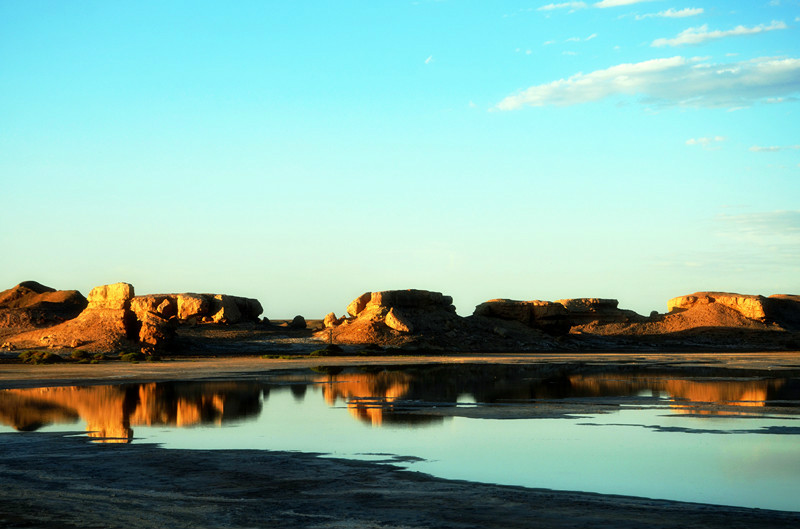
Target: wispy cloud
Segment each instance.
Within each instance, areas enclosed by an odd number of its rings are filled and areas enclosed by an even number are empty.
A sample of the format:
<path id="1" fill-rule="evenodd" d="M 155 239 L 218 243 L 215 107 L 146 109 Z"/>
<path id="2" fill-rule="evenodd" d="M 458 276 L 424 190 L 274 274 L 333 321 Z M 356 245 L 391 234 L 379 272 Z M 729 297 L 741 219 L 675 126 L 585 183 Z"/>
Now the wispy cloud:
<path id="1" fill-rule="evenodd" d="M 584 42 L 589 41 L 597 37 L 597 33 L 594 33 L 585 38 L 577 37 L 572 37 L 565 40 L 565 42 Z"/>
<path id="2" fill-rule="evenodd" d="M 721 214 L 716 218 L 730 231 L 741 236 L 752 236 L 759 238 L 772 236 L 787 237 L 794 239 L 800 238 L 800 210 L 781 210 L 776 211 L 734 215 Z"/>
<path id="3" fill-rule="evenodd" d="M 623 6 L 653 1 L 654 0 L 602 0 L 595 3 L 593 7 L 602 8 L 607 8 Z"/>
<path id="4" fill-rule="evenodd" d="M 599 8 L 607 8 L 631 5 L 640 3 L 653 1 L 655 0 L 602 0 L 591 5 L 581 1 L 575 1 L 556 3 L 551 3 L 537 8 L 538 11 L 549 11 L 563 9 L 568 9 L 573 11 L 590 7 Z"/>
<path id="5" fill-rule="evenodd" d="M 754 27 L 738 26 L 730 30 L 719 30 L 709 31 L 707 24 L 702 26 L 689 28 L 683 31 L 673 38 L 660 38 L 653 41 L 651 46 L 655 47 L 688 45 L 699 44 L 706 41 L 735 36 L 740 36 L 751 35 L 776 30 L 788 29 L 788 27 L 783 21 L 773 21 L 770 25 L 762 24 Z"/>
<path id="6" fill-rule="evenodd" d="M 685 144 L 689 146 L 700 146 L 705 149 L 715 150 L 720 148 L 719 143 L 723 142 L 727 139 L 722 136 L 716 136 L 712 137 L 707 137 L 691 138 L 686 140 Z"/>
<path id="7" fill-rule="evenodd" d="M 655 13 L 651 13 L 642 15 L 635 15 L 636 20 L 641 20 L 658 17 L 667 18 L 682 18 L 700 15 L 704 13 L 704 8 L 686 8 L 678 10 L 671 8 L 666 10 Z"/>
<path id="8" fill-rule="evenodd" d="M 749 150 L 753 152 L 777 152 L 789 150 L 800 150 L 800 145 L 792 145 L 788 146 L 752 146 Z"/>
<path id="9" fill-rule="evenodd" d="M 548 11 L 560 9 L 582 9 L 588 7 L 586 3 L 581 1 L 572 1 L 574 2 L 553 3 L 542 6 L 537 9 L 539 11 Z"/>
<path id="10" fill-rule="evenodd" d="M 497 110 L 512 110 L 527 106 L 567 106 L 602 100 L 614 96 L 640 96 L 643 103 L 670 106 L 736 108 L 744 107 L 773 98 L 800 93 L 800 59 L 767 57 L 733 63 L 715 64 L 703 62 L 707 59 L 676 57 L 656 59 L 635 63 L 626 63 L 587 73 L 578 73 L 568 78 L 533 86 L 505 98 L 496 105 Z"/>
<path id="11" fill-rule="evenodd" d="M 434 59 L 432 55 L 431 55 L 427 57 L 424 62 L 426 64 L 430 64 Z"/>

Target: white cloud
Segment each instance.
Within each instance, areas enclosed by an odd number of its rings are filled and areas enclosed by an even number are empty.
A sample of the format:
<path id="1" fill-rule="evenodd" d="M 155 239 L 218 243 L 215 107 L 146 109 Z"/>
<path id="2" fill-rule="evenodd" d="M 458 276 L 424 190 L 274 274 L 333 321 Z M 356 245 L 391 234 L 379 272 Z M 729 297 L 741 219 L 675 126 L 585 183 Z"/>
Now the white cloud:
<path id="1" fill-rule="evenodd" d="M 793 145 L 789 146 L 752 146 L 749 150 L 753 152 L 778 152 L 786 150 L 800 150 L 800 145 Z"/>
<path id="2" fill-rule="evenodd" d="M 554 40 L 544 41 L 543 45 L 548 46 L 546 45 L 551 45 L 557 42 Z"/>
<path id="3" fill-rule="evenodd" d="M 797 240 L 800 235 L 800 210 L 781 210 L 777 211 L 735 215 L 718 215 L 717 219 L 726 225 L 731 233 L 741 236 L 768 237 L 782 236 Z"/>
<path id="4" fill-rule="evenodd" d="M 569 1 L 571 2 L 551 3 L 537 8 L 537 11 L 550 11 L 560 9 L 570 9 L 570 12 L 580 9 L 584 9 L 590 7 L 586 2 L 580 1 Z M 636 4 L 646 2 L 655 1 L 653 0 L 603 0 L 593 3 L 591 7 L 598 8 L 606 8 L 623 6 Z"/>
<path id="5" fill-rule="evenodd" d="M 652 47 L 675 46 L 697 44 L 710 40 L 734 36 L 740 36 L 756 34 L 769 31 L 787 29 L 788 27 L 783 21 L 774 21 L 769 25 L 762 24 L 752 27 L 738 26 L 730 30 L 721 31 L 719 30 L 709 31 L 707 25 L 689 28 L 679 33 L 677 37 L 671 39 L 661 38 L 654 40 L 651 45 Z"/>
<path id="6" fill-rule="evenodd" d="M 581 1 L 574 1 L 572 2 L 566 2 L 557 4 L 553 3 L 540 7 L 536 10 L 541 11 L 547 11 L 559 9 L 582 9 L 588 7 L 586 3 Z"/>
<path id="7" fill-rule="evenodd" d="M 631 5 L 645 2 L 654 1 L 652 0 L 602 0 L 595 3 L 593 7 L 600 8 L 606 8 L 623 6 L 627 5 Z"/>
<path id="8" fill-rule="evenodd" d="M 427 57 L 424 62 L 426 64 L 430 64 L 433 60 L 433 56 L 431 55 Z"/>
<path id="9" fill-rule="evenodd" d="M 635 16 L 636 20 L 641 20 L 658 17 L 669 18 L 682 18 L 700 15 L 704 13 L 704 8 L 686 8 L 678 10 L 671 8 L 664 11 L 653 13 Z"/>
<path id="10" fill-rule="evenodd" d="M 693 138 L 686 140 L 685 144 L 689 146 L 693 146 L 698 145 L 706 149 L 717 149 L 720 147 L 716 144 L 726 141 L 726 138 L 722 136 L 715 136 L 713 137 L 705 137 Z"/>
<path id="11" fill-rule="evenodd" d="M 533 86 L 505 98 L 496 105 L 497 110 L 512 110 L 527 106 L 567 106 L 602 100 L 614 96 L 641 96 L 641 102 L 652 105 L 695 107 L 742 108 L 768 99 L 800 93 L 800 59 L 767 57 L 727 64 L 706 63 L 707 58 L 674 56 L 670 58 L 654 59 L 637 63 L 626 63 L 587 73 L 578 73 L 568 78 Z"/>

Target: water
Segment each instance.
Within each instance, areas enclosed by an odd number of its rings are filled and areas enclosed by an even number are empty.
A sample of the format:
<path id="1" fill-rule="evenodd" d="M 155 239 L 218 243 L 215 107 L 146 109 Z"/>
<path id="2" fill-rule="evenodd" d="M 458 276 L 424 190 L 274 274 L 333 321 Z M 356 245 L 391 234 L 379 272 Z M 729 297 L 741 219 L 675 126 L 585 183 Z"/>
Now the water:
<path id="1" fill-rule="evenodd" d="M 439 477 L 544 488 L 586 491 L 800 512 L 800 379 L 710 378 L 629 373 L 570 372 L 553 366 L 437 366 L 374 371 L 358 370 L 284 373 L 259 380 L 215 382 L 183 382 L 83 387 L 44 388 L 0 391 L 0 431 L 85 431 L 102 442 L 158 443 L 166 448 L 259 449 L 317 452 L 329 456 L 390 462 Z"/>

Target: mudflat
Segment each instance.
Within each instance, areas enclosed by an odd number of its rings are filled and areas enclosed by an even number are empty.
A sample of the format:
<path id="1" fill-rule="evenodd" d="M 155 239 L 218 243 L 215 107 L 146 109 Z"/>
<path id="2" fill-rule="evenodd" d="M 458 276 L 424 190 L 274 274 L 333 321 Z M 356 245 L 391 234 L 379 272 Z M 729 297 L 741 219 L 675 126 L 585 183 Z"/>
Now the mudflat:
<path id="1" fill-rule="evenodd" d="M 438 479 L 385 464 L 323 458 L 314 454 L 248 450 L 169 450 L 146 444 L 97 444 L 82 436 L 26 432 L 0 435 L 0 524 L 4 527 L 229 527 L 402 528 L 525 527 L 713 527 L 798 527 L 800 513 L 740 508 L 577 492 L 556 491 Z M 644 369 L 726 369 L 750 373 L 779 371 L 793 377 L 800 372 L 800 353 L 692 354 L 626 354 L 622 353 L 582 354 L 470 355 L 264 359 L 256 357 L 194 358 L 152 363 L 61 364 L 34 366 L 19 364 L 0 364 L 0 388 L 116 383 L 140 381 L 242 379 L 261 376 L 270 371 L 328 365 L 383 365 L 438 363 L 505 364 L 564 363 L 632 364 Z"/>

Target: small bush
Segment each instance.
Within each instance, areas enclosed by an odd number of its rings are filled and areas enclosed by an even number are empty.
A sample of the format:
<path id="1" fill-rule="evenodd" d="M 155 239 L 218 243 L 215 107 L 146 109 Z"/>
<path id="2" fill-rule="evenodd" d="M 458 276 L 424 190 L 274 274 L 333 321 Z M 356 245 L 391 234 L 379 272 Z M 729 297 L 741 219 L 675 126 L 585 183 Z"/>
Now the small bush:
<path id="1" fill-rule="evenodd" d="M 343 356 L 343 349 L 339 346 L 335 344 L 328 344 L 325 348 L 313 351 L 308 355 L 314 357 L 337 356 Z"/>
<path id="2" fill-rule="evenodd" d="M 90 356 L 88 352 L 83 350 L 78 349 L 71 352 L 71 359 L 79 361 L 86 360 L 88 361 L 90 358 Z"/>
<path id="3" fill-rule="evenodd" d="M 29 351 L 31 350 L 22 352 L 18 357 L 22 362 L 36 365 L 58 363 L 64 360 L 58 355 L 49 351 Z"/>
<path id="4" fill-rule="evenodd" d="M 92 358 L 92 363 L 97 363 L 99 362 L 108 360 L 108 356 L 104 353 L 96 353 Z"/>
<path id="5" fill-rule="evenodd" d="M 133 363 L 137 363 L 145 359 L 144 355 L 138 352 L 131 352 L 133 353 L 128 353 L 120 355 L 120 360 Z"/>

